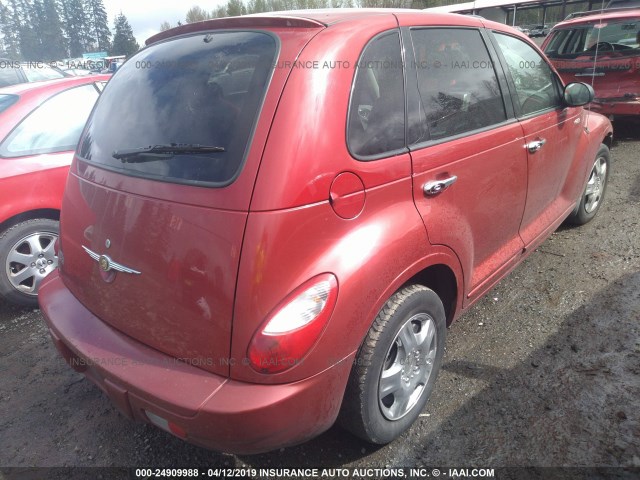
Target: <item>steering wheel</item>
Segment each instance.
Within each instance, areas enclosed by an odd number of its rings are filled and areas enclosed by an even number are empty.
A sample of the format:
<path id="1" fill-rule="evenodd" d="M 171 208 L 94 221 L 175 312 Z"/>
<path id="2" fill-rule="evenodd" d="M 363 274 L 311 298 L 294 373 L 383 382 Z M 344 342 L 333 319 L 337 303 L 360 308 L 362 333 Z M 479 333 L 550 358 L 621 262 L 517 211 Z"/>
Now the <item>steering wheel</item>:
<path id="1" fill-rule="evenodd" d="M 609 50 L 613 51 L 615 50 L 614 45 L 610 43 L 605 41 L 601 41 L 593 45 L 589 48 L 589 51 L 602 50 Z"/>

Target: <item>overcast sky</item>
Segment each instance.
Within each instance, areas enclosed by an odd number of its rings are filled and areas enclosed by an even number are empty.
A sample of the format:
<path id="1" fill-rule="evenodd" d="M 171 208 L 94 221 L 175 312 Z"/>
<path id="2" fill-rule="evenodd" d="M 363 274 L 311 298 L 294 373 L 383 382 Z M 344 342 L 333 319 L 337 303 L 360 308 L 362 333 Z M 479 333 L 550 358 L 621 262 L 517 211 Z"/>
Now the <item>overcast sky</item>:
<path id="1" fill-rule="evenodd" d="M 164 21 L 168 21 L 172 26 L 176 25 L 178 20 L 184 21 L 187 12 L 192 6 L 197 5 L 209 12 L 219 5 L 227 2 L 224 0 L 103 0 L 108 15 L 110 28 L 113 33 L 113 21 L 115 16 L 121 12 L 126 16 L 132 28 L 138 42 L 142 46 L 147 38 L 159 31 L 160 24 Z"/>

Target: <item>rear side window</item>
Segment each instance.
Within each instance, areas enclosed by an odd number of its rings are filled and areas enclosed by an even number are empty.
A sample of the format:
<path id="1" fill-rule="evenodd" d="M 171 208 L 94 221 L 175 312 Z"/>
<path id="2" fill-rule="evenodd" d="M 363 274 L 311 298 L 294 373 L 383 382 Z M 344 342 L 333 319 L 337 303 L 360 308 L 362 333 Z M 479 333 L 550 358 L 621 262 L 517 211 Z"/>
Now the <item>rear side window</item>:
<path id="1" fill-rule="evenodd" d="M 7 109 L 8 108 L 15 103 L 16 103 L 19 98 L 17 95 L 5 94 L 0 94 L 0 113 Z"/>
<path id="2" fill-rule="evenodd" d="M 558 81 L 550 67 L 535 49 L 520 39 L 495 32 L 495 36 L 504 57 L 515 88 L 516 98 L 519 109 L 519 116 L 524 116 L 552 108 L 558 108 L 561 104 L 560 91 Z"/>
<path id="3" fill-rule="evenodd" d="M 0 146 L 0 155 L 4 157 L 12 157 L 75 150 L 85 123 L 99 95 L 95 87 L 91 84 L 70 89 L 56 95 L 44 102 L 26 117 L 11 133 Z"/>
<path id="4" fill-rule="evenodd" d="M 437 140 L 488 127 L 505 121 L 507 117 L 501 91 L 494 67 L 479 30 L 465 29 L 428 28 L 411 30 L 411 36 L 416 60 L 419 94 L 425 111 L 429 140 Z"/>
<path id="5" fill-rule="evenodd" d="M 352 90 L 348 122 L 348 146 L 351 153 L 361 160 L 379 158 L 399 151 L 405 147 L 405 112 L 403 67 L 399 35 L 396 31 L 377 37 L 368 44 L 358 62 L 356 76 Z"/>
<path id="6" fill-rule="evenodd" d="M 231 182 L 241 168 L 269 81 L 277 50 L 276 39 L 267 33 L 235 31 L 193 35 L 154 45 L 140 52 L 121 67 L 106 87 L 87 126 L 79 147 L 79 155 L 88 162 L 129 175 L 170 182 L 219 186 Z M 162 147 L 149 152 L 149 147 Z"/>

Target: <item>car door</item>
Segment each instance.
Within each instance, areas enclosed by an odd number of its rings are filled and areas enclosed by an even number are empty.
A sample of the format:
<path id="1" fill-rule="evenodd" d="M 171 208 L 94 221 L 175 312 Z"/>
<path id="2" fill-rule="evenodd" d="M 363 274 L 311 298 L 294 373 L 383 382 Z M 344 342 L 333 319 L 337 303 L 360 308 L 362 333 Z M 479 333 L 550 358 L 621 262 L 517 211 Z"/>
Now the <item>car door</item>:
<path id="1" fill-rule="evenodd" d="M 528 248 L 541 241 L 559 225 L 573 207 L 574 199 L 562 195 L 582 126 L 581 108 L 565 107 L 562 100 L 562 84 L 543 56 L 524 40 L 502 32 L 493 32 L 493 38 L 503 64 L 514 102 L 515 111 L 524 131 L 527 157 L 528 184 L 526 205 L 519 234 Z"/>
<path id="2" fill-rule="evenodd" d="M 430 243 L 449 246 L 460 258 L 464 273 L 466 305 L 477 298 L 515 264 L 522 253 L 523 243 L 518 234 L 526 200 L 527 164 L 522 128 L 514 118 L 512 106 L 503 96 L 506 86 L 504 76 L 494 66 L 487 42 L 480 28 L 411 27 L 404 30 L 406 41 L 413 51 L 413 75 L 417 84 L 408 86 L 409 132 L 413 170 L 413 184 L 415 204 L 424 221 Z"/>

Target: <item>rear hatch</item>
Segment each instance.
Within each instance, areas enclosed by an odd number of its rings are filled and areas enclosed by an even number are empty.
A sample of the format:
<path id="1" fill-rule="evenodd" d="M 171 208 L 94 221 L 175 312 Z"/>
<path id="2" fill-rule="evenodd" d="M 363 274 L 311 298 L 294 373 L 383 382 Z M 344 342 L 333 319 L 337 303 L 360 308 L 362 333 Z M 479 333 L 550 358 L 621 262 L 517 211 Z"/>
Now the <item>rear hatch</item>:
<path id="1" fill-rule="evenodd" d="M 553 31 L 544 45 L 544 51 L 554 64 L 565 82 L 583 82 L 593 85 L 597 99 L 618 100 L 632 100 L 640 95 L 640 46 L 638 37 L 640 29 L 640 14 L 639 16 L 616 19 L 601 20 L 564 26 Z"/>
<path id="2" fill-rule="evenodd" d="M 68 181 L 61 218 L 62 279 L 73 294 L 96 316 L 125 334 L 176 358 L 219 374 L 228 374 L 229 365 L 242 359 L 228 359 L 237 270 L 250 199 L 262 151 L 277 103 L 289 71 L 272 67 L 280 60 L 293 60 L 317 31 L 319 24 L 304 25 L 300 28 L 279 28 L 273 19 L 274 29 L 197 32 L 153 44 L 129 60 L 110 80 L 85 128 Z"/>

